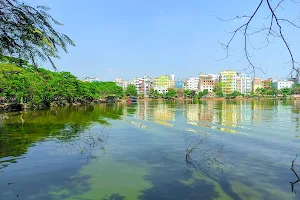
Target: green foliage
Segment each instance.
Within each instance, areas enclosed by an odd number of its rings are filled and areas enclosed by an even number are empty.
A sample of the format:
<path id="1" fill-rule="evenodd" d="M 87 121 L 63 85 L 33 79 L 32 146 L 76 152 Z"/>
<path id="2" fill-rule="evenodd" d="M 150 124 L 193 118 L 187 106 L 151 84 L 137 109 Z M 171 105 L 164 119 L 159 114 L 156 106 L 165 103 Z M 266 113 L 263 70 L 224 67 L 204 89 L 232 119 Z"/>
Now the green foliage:
<path id="1" fill-rule="evenodd" d="M 280 91 L 280 92 L 283 96 L 285 98 L 289 95 L 293 94 L 292 93 L 292 89 L 288 88 L 282 88 Z"/>
<path id="2" fill-rule="evenodd" d="M 165 94 L 165 98 L 169 99 L 177 97 L 176 96 L 176 90 L 172 88 L 169 88 L 167 93 Z"/>
<path id="3" fill-rule="evenodd" d="M 176 96 L 179 97 L 184 97 L 184 89 L 179 88 L 175 89 L 176 91 Z"/>
<path id="4" fill-rule="evenodd" d="M 199 92 L 198 94 L 198 98 L 202 98 L 206 95 L 208 94 L 208 89 L 204 89 L 203 92 Z"/>
<path id="5" fill-rule="evenodd" d="M 192 92 L 191 90 L 187 89 L 185 90 L 184 91 L 184 96 L 186 97 L 190 97 Z"/>
<path id="6" fill-rule="evenodd" d="M 153 89 L 152 87 L 150 90 L 150 97 L 156 99 L 160 97 L 160 95 L 158 91 Z"/>
<path id="7" fill-rule="evenodd" d="M 294 94 L 300 94 L 300 84 L 293 84 L 293 86 L 291 90 L 291 93 Z"/>
<path id="8" fill-rule="evenodd" d="M 226 96 L 226 98 L 235 98 L 242 95 L 240 92 L 236 91 L 234 91 L 234 92 Z"/>
<path id="9" fill-rule="evenodd" d="M 44 6 L 38 6 L 34 7 L 18 0 L 0 0 L 1 13 L 0 16 L 0 57 L 5 55 L 8 56 L 17 56 L 22 59 L 27 61 L 31 61 L 35 67 L 37 66 L 36 61 L 49 61 L 55 69 L 55 66 L 52 60 L 54 58 L 59 58 L 58 51 L 61 49 L 67 52 L 67 45 L 74 45 L 74 43 L 67 35 L 57 32 L 52 25 L 63 25 L 55 20 L 52 16 L 47 13 L 50 9 Z M 19 65 L 19 63 L 13 63 Z"/>
<path id="10" fill-rule="evenodd" d="M 74 136 L 85 133 L 94 123 L 97 123 L 105 125 L 109 125 L 108 119 L 120 119 L 124 112 L 122 105 L 114 105 L 108 106 L 104 104 L 98 106 L 89 105 L 82 107 L 69 107 L 53 108 L 45 110 L 32 110 L 24 112 L 20 115 L 15 113 L 8 113 L 8 117 L 4 119 L 5 126 L 0 131 L 0 141 L 1 147 L 7 151 L 0 151 L 0 158 L 10 156 L 19 156 L 27 152 L 28 148 L 34 144 L 37 140 L 43 140 L 49 136 L 54 137 L 60 142 L 70 142 L 70 139 L 76 139 Z M 20 125 L 20 118 L 23 120 L 24 124 Z M 0 162 L 0 168 L 4 166 Z"/>
<path id="11" fill-rule="evenodd" d="M 264 88 L 257 88 L 255 92 L 256 94 L 257 95 L 261 97 L 271 96 L 272 97 L 276 96 L 281 92 L 277 90 L 272 83 L 268 83 L 268 86 L 270 87 Z"/>
<path id="12" fill-rule="evenodd" d="M 184 96 L 188 98 L 193 98 L 196 94 L 196 92 L 194 91 L 192 91 L 188 89 L 186 90 L 184 90 Z"/>
<path id="13" fill-rule="evenodd" d="M 132 84 L 130 85 L 126 88 L 125 94 L 126 96 L 137 97 L 138 96 L 138 92 L 135 86 L 135 85 Z"/>
<path id="14" fill-rule="evenodd" d="M 222 83 L 221 82 L 217 82 L 214 88 L 213 87 L 213 92 L 219 97 L 223 97 L 224 93 L 223 95 L 222 88 Z"/>
<path id="15" fill-rule="evenodd" d="M 50 105 L 51 102 L 55 100 L 63 100 L 69 103 L 80 102 L 90 102 L 97 99 L 110 96 L 123 97 L 123 88 L 118 86 L 113 82 L 83 82 L 77 79 L 75 76 L 68 72 L 53 72 L 40 68 L 36 69 L 31 67 L 26 68 L 18 67 L 12 64 L 6 63 L 0 63 L 0 97 L 4 97 L 7 102 L 16 103 L 29 103 L 33 105 Z"/>

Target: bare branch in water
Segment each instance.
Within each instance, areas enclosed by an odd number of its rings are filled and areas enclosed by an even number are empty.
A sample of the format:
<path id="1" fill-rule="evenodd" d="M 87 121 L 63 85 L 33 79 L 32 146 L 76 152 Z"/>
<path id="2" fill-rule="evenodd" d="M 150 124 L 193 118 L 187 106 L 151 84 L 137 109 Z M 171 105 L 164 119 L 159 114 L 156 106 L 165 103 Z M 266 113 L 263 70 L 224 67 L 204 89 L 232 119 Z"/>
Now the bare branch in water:
<path id="1" fill-rule="evenodd" d="M 103 132 L 104 127 L 98 132 L 91 132 L 91 130 L 86 131 L 74 137 L 69 138 L 68 140 L 64 140 L 60 141 L 62 149 L 67 153 L 78 153 L 82 155 L 87 155 L 88 160 L 97 158 L 93 156 L 93 152 L 97 149 L 100 149 L 104 151 L 105 154 L 105 148 L 104 144 L 108 138 L 108 135 L 104 135 Z"/>
<path id="2" fill-rule="evenodd" d="M 214 168 L 219 171 L 223 172 L 223 167 L 227 166 L 227 162 L 226 162 L 222 160 L 223 144 L 219 145 L 217 149 L 217 150 L 211 148 L 207 149 L 205 147 L 201 147 L 201 146 L 207 138 L 207 134 L 201 136 L 199 135 L 196 140 L 189 140 L 186 135 L 185 137 L 186 147 L 186 152 L 185 156 L 187 168 L 187 172 L 194 171 L 201 173 L 203 173 L 212 168 Z M 190 155 L 194 153 L 196 156 L 194 157 L 199 157 L 199 155 L 201 155 L 199 159 L 193 158 Z"/>
<path id="3" fill-rule="evenodd" d="M 300 182 L 300 179 L 295 169 L 295 162 L 298 156 L 298 153 L 294 159 L 293 159 L 291 167 L 292 172 L 294 173 L 297 178 L 297 180 L 293 182 L 290 182 L 292 191 L 294 194 L 298 196 L 298 194 L 299 192 L 294 189 L 294 185 L 299 182 Z"/>

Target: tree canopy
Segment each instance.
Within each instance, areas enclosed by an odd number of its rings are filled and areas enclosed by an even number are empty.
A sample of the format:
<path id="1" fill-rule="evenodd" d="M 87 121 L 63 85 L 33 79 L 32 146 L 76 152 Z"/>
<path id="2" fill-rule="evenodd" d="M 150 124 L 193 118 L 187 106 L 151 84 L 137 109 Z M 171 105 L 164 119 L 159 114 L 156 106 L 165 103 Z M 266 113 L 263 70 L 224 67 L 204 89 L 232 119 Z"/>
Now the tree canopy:
<path id="1" fill-rule="evenodd" d="M 213 92 L 219 97 L 223 97 L 222 86 L 222 82 L 217 82 L 214 88 L 213 87 Z"/>
<path id="2" fill-rule="evenodd" d="M 172 88 L 168 88 L 168 92 L 165 94 L 165 98 L 169 99 L 177 97 L 176 96 L 176 90 Z"/>
<path id="3" fill-rule="evenodd" d="M 138 95 L 137 89 L 136 89 L 135 85 L 132 84 L 130 85 L 126 88 L 125 95 L 128 96 L 137 97 Z"/>
<path id="4" fill-rule="evenodd" d="M 79 80 L 69 72 L 53 72 L 40 68 L 37 69 L 32 67 L 24 68 L 12 64 L 0 63 L 0 97 L 5 98 L 7 102 L 18 103 L 29 103 L 35 105 L 49 105 L 52 101 L 61 100 L 67 101 L 68 103 L 81 102 L 88 102 L 109 96 L 123 97 L 123 91 L 122 87 L 118 86 L 113 82 L 84 82 Z"/>
<path id="5" fill-rule="evenodd" d="M 209 89 L 204 89 L 203 91 L 198 93 L 198 98 L 202 98 L 209 93 L 208 90 Z"/>
<path id="6" fill-rule="evenodd" d="M 155 88 L 151 88 L 150 91 L 150 97 L 156 99 L 160 97 L 161 96 L 159 92 L 156 90 L 153 89 Z"/>
<path id="7" fill-rule="evenodd" d="M 70 45 L 74 46 L 74 43 L 67 35 L 57 32 L 54 28 L 52 24 L 59 25 L 63 25 L 46 12 L 50 10 L 50 8 L 43 6 L 37 6 L 35 7 L 16 0 L 0 0 L 0 56 L 11 56 L 24 59 L 22 60 L 30 61 L 37 68 L 37 61 L 49 61 L 56 70 L 55 63 L 51 60 L 54 58 L 59 58 L 58 52 L 61 49 L 67 53 L 67 46 Z"/>

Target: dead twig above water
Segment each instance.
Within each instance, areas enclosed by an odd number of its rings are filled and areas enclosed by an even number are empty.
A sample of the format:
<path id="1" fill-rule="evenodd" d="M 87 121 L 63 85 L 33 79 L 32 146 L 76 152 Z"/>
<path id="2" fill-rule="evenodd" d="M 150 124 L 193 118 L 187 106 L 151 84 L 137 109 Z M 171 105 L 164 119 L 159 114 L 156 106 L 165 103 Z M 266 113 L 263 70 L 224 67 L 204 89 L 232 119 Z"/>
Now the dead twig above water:
<path id="1" fill-rule="evenodd" d="M 299 176 L 296 171 L 295 168 L 296 164 L 295 166 L 295 162 L 298 156 L 298 153 L 296 156 L 292 161 L 291 170 L 294 174 L 296 176 L 297 180 L 293 182 L 290 182 L 291 186 L 291 189 L 293 193 L 297 196 L 299 195 L 299 191 L 295 190 L 294 186 L 295 186 L 296 183 L 300 182 L 300 180 Z"/>
<path id="2" fill-rule="evenodd" d="M 187 172 L 195 171 L 198 172 L 203 173 L 213 168 L 219 171 L 223 172 L 223 167 L 227 166 L 227 162 L 225 162 L 222 158 L 223 148 L 224 150 L 223 144 L 218 145 L 217 149 L 201 147 L 207 139 L 208 137 L 207 133 L 206 135 L 198 136 L 196 140 L 194 139 L 192 140 L 186 136 L 185 135 L 186 150 L 185 159 L 187 167 Z M 190 157 L 193 152 L 195 154 L 194 158 Z"/>
<path id="3" fill-rule="evenodd" d="M 188 144 L 189 142 L 187 138 L 185 136 L 186 148 L 186 155 L 185 157 L 187 162 L 190 158 L 190 154 L 194 152 L 192 151 L 199 149 L 199 147 L 203 142 L 203 141 L 207 139 L 207 134 L 205 134 L 201 139 L 201 136 L 197 136 L 199 137 L 197 138 L 196 143 L 192 144 L 193 143 Z"/>
<path id="4" fill-rule="evenodd" d="M 103 132 L 104 126 L 100 131 L 96 132 L 92 132 L 91 130 L 86 131 L 74 137 L 69 138 L 66 140 L 63 139 L 59 142 L 61 143 L 60 147 L 63 149 L 66 154 L 69 153 L 78 153 L 81 155 L 87 155 L 88 160 L 97 158 L 93 156 L 93 152 L 97 149 L 101 149 L 105 154 L 105 147 L 104 145 L 108 138 L 108 135 L 103 134 Z"/>

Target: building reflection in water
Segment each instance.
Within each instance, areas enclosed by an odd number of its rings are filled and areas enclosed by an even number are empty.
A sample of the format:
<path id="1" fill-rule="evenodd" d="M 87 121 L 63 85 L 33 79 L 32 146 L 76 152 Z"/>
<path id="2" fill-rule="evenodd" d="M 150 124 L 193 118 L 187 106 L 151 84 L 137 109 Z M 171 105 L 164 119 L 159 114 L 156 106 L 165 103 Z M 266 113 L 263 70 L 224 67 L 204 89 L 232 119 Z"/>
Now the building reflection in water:
<path id="1" fill-rule="evenodd" d="M 156 123 L 161 124 L 167 126 L 172 126 L 171 121 L 175 121 L 175 113 L 173 109 L 172 108 L 171 109 L 169 104 L 158 104 L 154 106 L 153 111 L 153 121 Z"/>
<path id="2" fill-rule="evenodd" d="M 230 100 L 226 101 L 211 101 L 201 101 L 195 104 L 185 103 L 183 101 L 170 103 L 162 102 L 141 101 L 134 105 L 129 105 L 126 112 L 129 113 L 128 109 L 135 110 L 133 114 L 134 118 L 141 120 L 151 121 L 166 126 L 173 126 L 175 121 L 186 121 L 186 123 L 196 126 L 199 126 L 212 129 L 217 129 L 224 132 L 239 133 L 239 128 L 246 128 L 250 129 L 254 123 L 258 124 L 263 121 L 267 122 L 281 119 L 281 114 L 292 111 L 291 110 L 287 110 L 284 103 L 276 101 L 234 101 Z M 300 113 L 300 101 L 293 103 L 292 113 Z M 299 119 L 299 128 L 300 126 L 300 117 Z"/>

